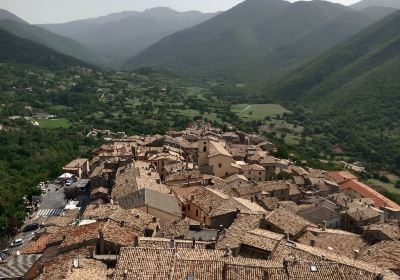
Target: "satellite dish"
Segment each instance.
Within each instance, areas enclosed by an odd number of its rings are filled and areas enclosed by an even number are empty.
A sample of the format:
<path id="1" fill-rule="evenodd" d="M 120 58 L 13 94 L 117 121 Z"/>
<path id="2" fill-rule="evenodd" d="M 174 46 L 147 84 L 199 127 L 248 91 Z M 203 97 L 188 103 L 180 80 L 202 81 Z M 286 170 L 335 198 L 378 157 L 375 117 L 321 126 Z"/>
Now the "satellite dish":
<path id="1" fill-rule="evenodd" d="M 79 260 L 77 257 L 75 260 L 74 258 L 73 264 L 75 268 L 79 268 Z"/>

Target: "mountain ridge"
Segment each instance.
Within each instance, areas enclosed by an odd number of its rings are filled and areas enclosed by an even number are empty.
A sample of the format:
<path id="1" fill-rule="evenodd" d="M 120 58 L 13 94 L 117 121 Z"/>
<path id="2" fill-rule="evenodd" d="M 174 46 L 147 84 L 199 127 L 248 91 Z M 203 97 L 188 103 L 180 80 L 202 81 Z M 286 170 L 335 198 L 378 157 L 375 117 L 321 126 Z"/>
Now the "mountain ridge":
<path id="1" fill-rule="evenodd" d="M 394 157 L 400 148 L 400 112 L 397 108 L 400 108 L 400 82 L 398 78 L 400 71 L 400 11 L 392 14 L 353 37 L 285 76 L 282 80 L 264 91 L 269 96 L 273 95 L 282 102 L 301 104 L 310 110 L 319 122 L 328 122 L 331 126 L 330 130 L 345 149 L 353 151 L 375 163 L 392 162 L 391 168 L 399 168 Z"/>
<path id="2" fill-rule="evenodd" d="M 300 65 L 323 51 L 348 38 L 377 20 L 376 14 L 363 13 L 339 4 L 321 1 L 300 1 L 292 4 L 281 0 L 271 0 L 267 1 L 255 0 L 246 0 L 228 11 L 194 27 L 170 35 L 136 55 L 125 65 L 125 69 L 129 70 L 137 67 L 148 66 L 160 67 L 183 74 L 192 75 L 203 78 L 215 77 L 225 79 L 231 78 L 237 82 L 275 79 L 283 73 Z M 289 60 L 279 58 L 279 50 L 284 49 L 302 36 L 307 36 L 312 30 L 317 30 L 321 27 L 320 36 L 325 38 L 324 42 L 320 43 L 316 41 L 315 55 L 307 52 Z M 332 23 L 330 29 L 322 29 L 323 25 L 335 19 L 337 21 Z M 359 12 L 355 23 L 351 22 L 351 18 Z M 386 15 L 381 11 L 378 19 Z M 335 25 L 340 25 L 339 31 L 334 29 Z M 273 68 L 268 65 L 275 63 Z M 275 52 L 277 56 L 270 56 Z M 345 24 L 340 24 L 342 20 Z"/>
<path id="3" fill-rule="evenodd" d="M 75 58 L 61 54 L 45 46 L 32 41 L 21 38 L 0 28 L 0 62 L 15 63 L 27 65 L 37 66 L 52 70 L 57 70 L 71 66 L 76 66 L 93 67 Z"/>
<path id="4" fill-rule="evenodd" d="M 103 55 L 110 65 L 117 67 L 125 63 L 128 59 L 147 47 L 163 38 L 177 31 L 189 28 L 207 20 L 215 15 L 215 13 L 202 13 L 197 11 L 179 12 L 170 8 L 160 7 L 149 9 L 142 12 L 128 11 L 107 15 L 102 17 L 57 24 L 38 25 L 39 26 L 57 34 L 75 39 L 85 46 L 95 50 Z"/>

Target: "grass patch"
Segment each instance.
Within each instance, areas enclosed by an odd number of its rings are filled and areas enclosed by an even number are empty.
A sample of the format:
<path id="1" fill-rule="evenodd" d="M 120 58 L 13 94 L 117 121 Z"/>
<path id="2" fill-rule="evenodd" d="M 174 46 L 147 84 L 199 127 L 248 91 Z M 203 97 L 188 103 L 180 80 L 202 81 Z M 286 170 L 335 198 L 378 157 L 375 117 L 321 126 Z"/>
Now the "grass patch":
<path id="1" fill-rule="evenodd" d="M 58 128 L 68 128 L 72 125 L 71 124 L 67 119 L 60 118 L 62 119 L 46 120 L 34 120 L 37 121 L 39 123 L 39 127 L 42 128 L 47 128 L 51 129 Z"/>
<path id="2" fill-rule="evenodd" d="M 394 184 L 392 183 L 385 183 L 379 180 L 375 179 L 370 179 L 369 178 L 368 183 L 372 185 L 379 186 L 377 185 L 384 187 L 387 191 L 400 195 L 400 189 L 396 188 Z"/>
<path id="3" fill-rule="evenodd" d="M 247 120 L 252 121 L 263 120 L 267 117 L 271 117 L 271 118 L 279 116 L 285 113 L 289 113 L 291 112 L 280 105 L 276 104 L 239 104 L 231 106 L 231 111 L 238 114 L 242 120 Z"/>

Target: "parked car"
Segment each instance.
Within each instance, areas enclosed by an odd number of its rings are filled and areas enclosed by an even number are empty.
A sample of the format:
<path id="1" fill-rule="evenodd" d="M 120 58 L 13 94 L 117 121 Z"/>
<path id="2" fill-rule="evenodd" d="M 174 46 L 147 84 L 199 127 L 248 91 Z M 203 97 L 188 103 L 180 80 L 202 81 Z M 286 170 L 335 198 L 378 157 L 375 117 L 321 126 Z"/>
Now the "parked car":
<path id="1" fill-rule="evenodd" d="M 21 239 L 17 239 L 15 240 L 11 243 L 11 247 L 17 247 L 22 245 L 23 244 L 23 240 Z"/>
<path id="2" fill-rule="evenodd" d="M 39 228 L 39 224 L 35 223 L 31 224 L 30 224 L 26 226 L 23 228 L 23 232 L 27 232 L 31 231 L 36 230 Z"/>

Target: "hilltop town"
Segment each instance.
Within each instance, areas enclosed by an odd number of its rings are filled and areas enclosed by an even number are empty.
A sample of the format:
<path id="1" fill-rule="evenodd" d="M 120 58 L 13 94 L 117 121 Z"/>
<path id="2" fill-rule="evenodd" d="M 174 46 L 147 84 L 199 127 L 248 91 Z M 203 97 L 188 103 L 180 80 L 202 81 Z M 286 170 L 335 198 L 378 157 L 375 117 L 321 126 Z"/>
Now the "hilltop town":
<path id="1" fill-rule="evenodd" d="M 356 176 L 347 171 L 327 171 L 296 165 L 294 159 L 276 158 L 276 146 L 259 135 L 236 131 L 224 132 L 199 119 L 181 131 L 170 131 L 164 135 L 128 136 L 123 133 L 107 133 L 109 142 L 93 150 L 91 158 L 77 158 L 64 167 L 57 179 L 39 184 L 44 194 L 25 204 L 29 214 L 21 231 L 9 247 L 1 252 L 0 279 L 113 279 L 117 280 L 134 279 L 216 279 L 220 280 L 247 279 L 400 279 L 400 206 L 358 180 Z M 86 137 L 95 137 L 99 131 L 95 131 Z"/>

